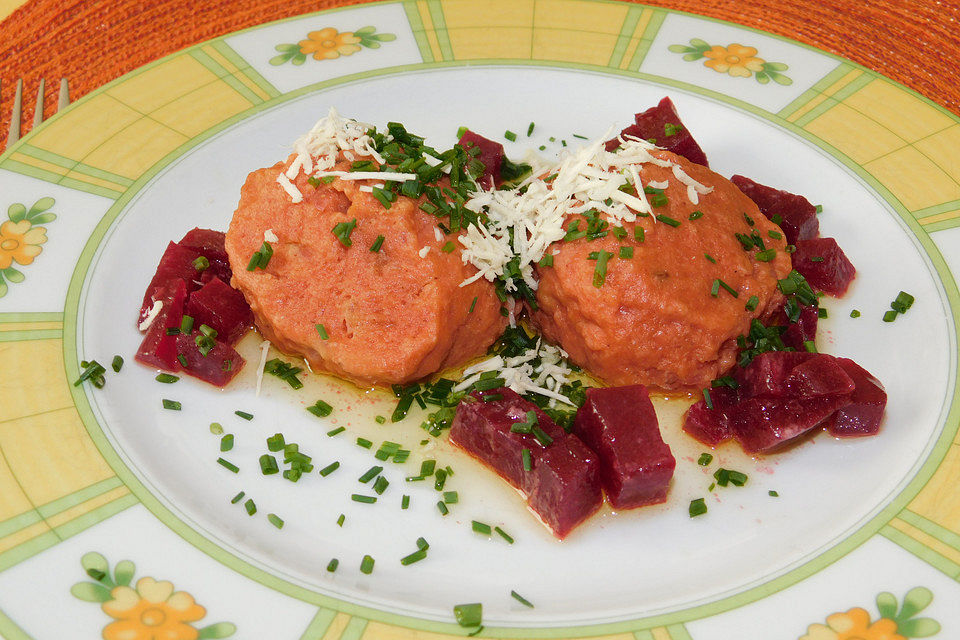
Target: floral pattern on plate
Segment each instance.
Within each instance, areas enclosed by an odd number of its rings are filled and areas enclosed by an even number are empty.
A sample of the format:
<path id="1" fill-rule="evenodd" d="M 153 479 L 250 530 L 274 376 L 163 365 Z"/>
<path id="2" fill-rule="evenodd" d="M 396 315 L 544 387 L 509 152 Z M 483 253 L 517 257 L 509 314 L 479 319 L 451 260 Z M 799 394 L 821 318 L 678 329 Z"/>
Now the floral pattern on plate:
<path id="1" fill-rule="evenodd" d="M 806 634 L 798 640 L 904 640 L 908 638 L 924 638 L 939 634 L 940 626 L 934 619 L 914 617 L 933 602 L 933 593 L 925 587 L 915 587 L 905 595 L 902 607 L 898 608 L 897 598 L 889 592 L 884 592 L 878 595 L 876 601 L 880 616 L 876 621 L 871 621 L 870 615 L 865 609 L 858 607 L 829 615 L 825 620 L 826 624 L 813 624 L 808 627 Z"/>
<path id="2" fill-rule="evenodd" d="M 19 283 L 24 281 L 25 277 L 23 273 L 12 266 L 14 262 L 22 266 L 30 265 L 42 251 L 41 245 L 47 242 L 46 228 L 40 225 L 56 221 L 57 215 L 49 211 L 55 205 L 55 198 L 45 197 L 34 203 L 29 209 L 21 203 L 14 203 L 8 207 L 8 220 L 0 224 L 0 298 L 4 297 L 8 291 L 7 280 L 11 283 Z"/>
<path id="3" fill-rule="evenodd" d="M 388 42 L 396 39 L 396 35 L 389 33 L 376 33 L 375 26 L 366 26 L 355 31 L 340 31 L 331 27 L 309 32 L 306 39 L 296 44 L 289 43 L 276 45 L 275 49 L 282 53 L 270 59 L 270 64 L 277 66 L 290 61 L 295 65 L 302 65 L 309 54 L 317 61 L 337 59 L 342 56 L 349 56 L 359 51 L 364 47 L 374 49 L 379 48 L 382 42 Z"/>
<path id="4" fill-rule="evenodd" d="M 758 51 L 755 47 L 732 43 L 726 46 L 712 45 L 699 38 L 692 38 L 689 45 L 674 44 L 667 47 L 671 52 L 682 54 L 685 61 L 695 61 L 706 57 L 705 66 L 719 73 L 725 73 L 731 76 L 747 78 L 753 76 L 760 84 L 767 84 L 771 80 L 782 85 L 790 85 L 794 81 L 781 72 L 788 70 L 788 64 L 777 62 L 770 62 L 757 56 Z"/>

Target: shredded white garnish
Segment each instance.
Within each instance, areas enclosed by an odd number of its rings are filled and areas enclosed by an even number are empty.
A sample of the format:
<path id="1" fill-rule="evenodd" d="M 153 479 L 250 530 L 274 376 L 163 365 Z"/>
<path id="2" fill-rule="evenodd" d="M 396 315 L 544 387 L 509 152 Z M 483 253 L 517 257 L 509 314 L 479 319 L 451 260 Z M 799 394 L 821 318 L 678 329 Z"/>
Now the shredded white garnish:
<path id="1" fill-rule="evenodd" d="M 264 374 L 264 369 L 271 344 L 269 341 L 265 340 L 260 343 L 261 354 L 257 372 L 256 396 L 260 395 L 261 388 Z"/>
<path id="2" fill-rule="evenodd" d="M 163 302 L 159 300 L 156 300 L 143 320 L 139 323 L 138 327 L 139 331 L 143 332 L 147 331 L 160 312 L 163 306 Z"/>
<path id="3" fill-rule="evenodd" d="M 267 242 L 275 242 L 273 243 L 279 242 L 279 238 L 277 236 L 273 231 L 272 228 L 268 228 L 268 229 L 264 231 L 264 240 Z"/>
<path id="4" fill-rule="evenodd" d="M 293 203 L 299 203 L 303 201 L 303 195 L 296 186 L 291 181 L 286 174 L 281 172 L 277 177 L 277 181 L 288 195 Z"/>
<path id="5" fill-rule="evenodd" d="M 535 347 L 515 357 L 494 356 L 465 369 L 462 381 L 454 387 L 454 391 L 463 391 L 479 380 L 484 372 L 495 371 L 505 381 L 504 385 L 521 395 L 530 392 L 542 395 L 551 399 L 550 406 L 555 406 L 557 401 L 573 406 L 572 402 L 559 391 L 562 385 L 571 382 L 570 375 L 573 371 L 565 364 L 566 352 L 558 347 L 546 343 L 540 338 Z M 535 365 L 533 361 L 539 359 L 539 363 Z"/>
<path id="6" fill-rule="evenodd" d="M 430 246 L 424 246 L 419 250 L 418 254 L 420 258 L 425 258 L 428 254 L 430 250 Z"/>
<path id="7" fill-rule="evenodd" d="M 382 180 L 388 175 L 392 181 L 418 180 L 417 174 L 407 173 L 361 172 L 359 171 L 353 172 L 334 170 L 328 171 L 318 171 L 313 176 L 318 178 L 330 176 L 338 177 L 343 180 Z"/>
<path id="8" fill-rule="evenodd" d="M 438 243 L 443 241 L 443 233 L 438 227 L 434 227 L 434 234 L 435 238 Z"/>

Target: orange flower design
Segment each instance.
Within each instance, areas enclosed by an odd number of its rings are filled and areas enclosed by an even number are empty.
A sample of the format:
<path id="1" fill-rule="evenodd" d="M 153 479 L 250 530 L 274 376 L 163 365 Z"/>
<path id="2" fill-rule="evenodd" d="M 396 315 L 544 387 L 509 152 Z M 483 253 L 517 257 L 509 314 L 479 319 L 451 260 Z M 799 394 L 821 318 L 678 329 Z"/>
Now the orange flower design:
<path id="1" fill-rule="evenodd" d="M 11 220 L 0 225 L 0 269 L 6 269 L 15 261 L 21 265 L 28 265 L 32 263 L 34 258 L 43 251 L 39 245 L 47 241 L 45 227 L 34 227 L 29 220 L 22 220 L 15 222 Z"/>
<path id="2" fill-rule="evenodd" d="M 716 45 L 701 54 L 710 59 L 703 64 L 708 67 L 720 73 L 727 73 L 732 76 L 739 77 L 749 77 L 754 73 L 762 71 L 765 60 L 755 56 L 758 52 L 756 48 L 733 43 L 726 47 Z"/>
<path id="3" fill-rule="evenodd" d="M 172 583 L 165 581 L 157 581 L 147 576 L 137 581 L 135 590 L 128 586 L 117 586 L 110 591 L 111 599 L 101 604 L 103 611 L 116 620 L 103 629 L 103 640 L 197 640 L 199 633 L 190 623 L 202 619 L 206 613 L 204 607 L 197 605 L 190 594 L 182 591 L 175 592 Z"/>
<path id="4" fill-rule="evenodd" d="M 308 39 L 298 42 L 301 54 L 313 54 L 314 58 L 318 60 L 338 58 L 342 55 L 350 55 L 361 50 L 361 38 L 350 32 L 339 32 L 330 26 L 321 30 L 308 32 Z"/>
<path id="5" fill-rule="evenodd" d="M 871 624 L 869 612 L 860 607 L 851 609 L 844 613 L 836 613 L 826 617 L 826 625 L 814 624 L 809 626 L 806 635 L 799 640 L 905 640 L 905 637 L 897 633 L 898 627 L 896 621 L 886 618 L 881 618 Z"/>

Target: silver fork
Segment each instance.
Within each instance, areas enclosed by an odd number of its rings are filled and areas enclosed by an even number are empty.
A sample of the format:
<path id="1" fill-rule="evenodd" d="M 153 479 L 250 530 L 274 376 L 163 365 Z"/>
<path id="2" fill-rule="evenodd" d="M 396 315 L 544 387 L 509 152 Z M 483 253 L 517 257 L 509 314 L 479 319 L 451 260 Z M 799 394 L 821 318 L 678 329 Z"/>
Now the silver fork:
<path id="1" fill-rule="evenodd" d="M 13 106 L 6 144 L 7 149 L 21 137 L 22 99 L 23 83 L 21 78 L 17 80 Z M 45 100 L 45 79 L 41 79 L 38 89 L 32 128 L 39 126 L 43 121 L 43 115 Z M 57 110 L 61 110 L 70 103 L 68 82 L 66 78 L 62 78 L 60 84 Z"/>

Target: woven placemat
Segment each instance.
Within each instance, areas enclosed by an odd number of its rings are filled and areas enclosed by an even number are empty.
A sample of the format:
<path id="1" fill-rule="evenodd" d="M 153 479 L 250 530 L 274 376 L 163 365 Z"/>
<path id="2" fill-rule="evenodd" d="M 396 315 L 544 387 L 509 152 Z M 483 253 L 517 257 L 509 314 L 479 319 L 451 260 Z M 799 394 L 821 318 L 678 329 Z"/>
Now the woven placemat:
<path id="1" fill-rule="evenodd" d="M 192 0 L 30 0 L 0 24 L 0 150 L 5 142 L 16 78 L 24 79 L 23 132 L 27 131 L 32 120 L 34 97 L 41 78 L 49 85 L 46 116 L 55 112 L 55 93 L 60 77 L 68 77 L 73 99 L 151 61 L 198 42 L 261 23 L 347 4 L 360 4 L 366 0 Z M 913 89 L 960 115 L 960 77 L 956 60 L 960 55 L 960 2 L 954 0 L 668 0 L 647 0 L 645 4 L 667 7 L 727 20 L 799 40 L 869 67 Z"/>

